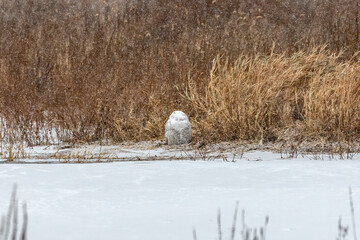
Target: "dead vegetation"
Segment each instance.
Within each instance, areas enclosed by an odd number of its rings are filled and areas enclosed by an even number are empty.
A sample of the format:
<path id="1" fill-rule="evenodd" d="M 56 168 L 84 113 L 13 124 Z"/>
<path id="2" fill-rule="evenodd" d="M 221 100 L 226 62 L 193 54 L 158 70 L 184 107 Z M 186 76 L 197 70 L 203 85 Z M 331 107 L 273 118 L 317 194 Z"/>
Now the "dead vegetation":
<path id="1" fill-rule="evenodd" d="M 16 183 L 13 187 L 13 191 L 11 197 L 10 202 L 7 213 L 1 216 L 0 233 L 0 239 L 3 240 L 27 240 L 27 231 L 28 219 L 27 208 L 25 202 L 22 206 L 23 213 L 19 216 L 19 201 L 17 195 L 17 187 Z M 20 228 L 20 223 L 22 228 Z"/>
<path id="2" fill-rule="evenodd" d="M 241 221 L 241 228 L 240 230 L 237 221 L 239 209 L 239 202 L 236 202 L 233 218 L 230 234 L 230 240 L 235 240 L 237 235 L 241 234 L 240 235 L 239 239 L 246 240 L 263 240 L 267 239 L 267 231 L 270 217 L 268 216 L 265 217 L 264 225 L 260 227 L 251 228 L 246 224 L 245 217 L 245 209 L 242 210 Z M 350 239 L 349 236 L 350 229 L 349 225 L 343 225 L 341 215 L 338 221 L 338 235 L 336 236 L 336 240 L 343 240 Z M 357 240 L 356 224 L 355 217 L 354 205 L 352 195 L 352 190 L 349 186 L 349 197 L 350 209 L 352 225 L 352 239 Z M 220 240 L 225 239 L 223 230 L 221 212 L 219 207 L 217 215 L 217 230 L 218 236 L 216 239 Z M 196 228 L 193 228 L 193 240 L 198 240 Z"/>
<path id="3" fill-rule="evenodd" d="M 195 141 L 202 139 L 206 141 L 240 140 L 265 142 L 282 141 L 301 142 L 305 141 L 352 142 L 360 138 L 360 67 L 357 53 L 359 49 L 359 3 L 354 0 L 335 1 L 331 0 L 273 0 L 269 1 L 251 0 L 212 1 L 208 0 L 157 0 L 107 1 L 89 0 L 72 1 L 62 0 L 48 0 L 12 1 L 0 0 L 0 95 L 1 137 L 8 142 L 23 140 L 31 144 L 49 143 L 55 137 L 63 141 L 89 142 L 99 140 L 107 140 L 113 142 L 148 140 L 162 138 L 166 119 L 172 111 L 178 109 L 187 112 L 193 125 Z"/>
<path id="4" fill-rule="evenodd" d="M 290 57 L 274 54 L 267 56 L 257 55 L 253 57 L 243 56 L 233 62 L 218 56 L 214 60 L 209 79 L 203 93 L 199 93 L 190 80 L 189 97 L 198 115 L 197 126 L 202 133 L 212 140 L 221 140 L 238 139 L 263 141 L 290 140 L 298 142 L 317 140 L 329 141 L 334 140 L 355 140 L 359 137 L 360 129 L 360 78 L 360 62 L 350 62 L 340 63 L 338 55 L 330 55 L 322 48 L 305 52 L 297 52 Z"/>
<path id="5" fill-rule="evenodd" d="M 239 209 L 239 204 L 237 201 L 236 204 L 233 217 L 232 225 L 230 234 L 231 234 L 229 239 L 232 240 L 238 239 L 235 237 L 240 233 L 241 237 L 242 240 L 265 240 L 266 238 L 267 227 L 269 223 L 269 216 L 265 217 L 264 225 L 260 227 L 256 228 L 251 228 L 246 224 L 245 217 L 245 212 L 244 208 L 242 211 L 241 218 L 241 229 L 239 232 L 239 229 L 237 221 Z M 221 211 L 219 207 L 217 215 L 217 229 L 218 235 L 217 239 L 220 240 L 225 239 L 222 224 Z M 196 230 L 194 227 L 193 232 L 193 239 L 196 240 L 198 239 Z"/>

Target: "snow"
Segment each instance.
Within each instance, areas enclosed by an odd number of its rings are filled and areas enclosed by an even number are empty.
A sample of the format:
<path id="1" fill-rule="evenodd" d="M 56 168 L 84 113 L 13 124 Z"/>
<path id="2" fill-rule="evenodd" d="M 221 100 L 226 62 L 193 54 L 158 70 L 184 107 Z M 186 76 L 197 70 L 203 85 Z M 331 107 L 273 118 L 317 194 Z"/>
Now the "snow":
<path id="1" fill-rule="evenodd" d="M 190 142 L 191 141 L 192 133 L 191 125 L 189 120 L 187 116 L 184 112 L 180 111 L 174 111 L 170 116 L 165 126 L 165 138 L 167 139 L 167 143 L 170 145 L 175 145 L 186 144 Z"/>
<path id="2" fill-rule="evenodd" d="M 315 160 L 306 156 L 293 159 L 281 159 L 281 155 L 267 152 L 246 152 L 242 158 L 236 157 L 235 162 L 211 161 L 125 161 L 105 163 L 79 164 L 0 164 L 0 212 L 5 213 L 7 208 L 13 182 L 18 182 L 19 199 L 27 202 L 29 213 L 29 239 L 80 239 L 177 240 L 192 239 L 192 229 L 196 229 L 198 239 L 217 239 L 217 209 L 221 209 L 224 239 L 229 239 L 235 204 L 239 200 L 239 208 L 246 210 L 246 224 L 251 227 L 263 226 L 266 215 L 270 217 L 266 239 L 289 240 L 320 239 L 335 239 L 338 232 L 337 224 L 340 215 L 344 225 L 351 225 L 351 218 L 348 193 L 348 186 L 352 187 L 356 221 L 360 221 L 360 159 L 357 154 L 352 160 Z M 236 239 L 240 239 L 241 223 L 239 219 Z M 161 150 L 157 149 L 152 154 L 161 154 Z M 139 155 L 146 153 L 138 150 Z"/>

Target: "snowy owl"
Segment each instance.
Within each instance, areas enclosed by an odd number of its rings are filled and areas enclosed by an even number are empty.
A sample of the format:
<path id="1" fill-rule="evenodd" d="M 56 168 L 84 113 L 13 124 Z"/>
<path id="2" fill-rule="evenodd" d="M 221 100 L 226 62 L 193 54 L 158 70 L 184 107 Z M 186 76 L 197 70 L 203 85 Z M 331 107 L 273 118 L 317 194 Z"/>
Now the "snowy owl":
<path id="1" fill-rule="evenodd" d="M 186 144 L 190 142 L 191 141 L 192 133 L 191 125 L 187 116 L 184 112 L 180 111 L 174 111 L 170 116 L 165 126 L 165 137 L 167 141 L 168 145 L 175 145 Z"/>

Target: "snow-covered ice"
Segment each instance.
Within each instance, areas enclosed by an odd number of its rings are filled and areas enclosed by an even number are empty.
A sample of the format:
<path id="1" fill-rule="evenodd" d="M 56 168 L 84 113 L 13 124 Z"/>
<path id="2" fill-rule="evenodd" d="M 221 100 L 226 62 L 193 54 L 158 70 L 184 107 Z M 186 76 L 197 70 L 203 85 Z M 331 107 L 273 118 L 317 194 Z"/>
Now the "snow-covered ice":
<path id="1" fill-rule="evenodd" d="M 351 226 L 348 187 L 352 187 L 355 210 L 355 218 L 360 222 L 360 158 L 356 155 L 353 160 L 313 160 L 307 158 L 281 159 L 279 155 L 263 152 L 249 152 L 234 163 L 218 161 L 153 161 L 76 164 L 0 164 L 0 212 L 5 213 L 7 208 L 13 182 L 18 182 L 19 199 L 27 202 L 29 213 L 29 239 L 46 240 L 75 239 L 178 240 L 192 239 L 192 228 L 196 228 L 198 239 L 217 239 L 217 209 L 221 208 L 224 239 L 229 239 L 235 203 L 239 200 L 239 208 L 246 210 L 246 224 L 251 227 L 261 227 L 267 214 L 270 218 L 267 233 L 267 239 L 285 240 L 324 239 L 336 239 L 338 218 L 342 215 L 343 223 Z M 238 230 L 236 239 L 240 239 L 241 225 L 238 221 Z"/>

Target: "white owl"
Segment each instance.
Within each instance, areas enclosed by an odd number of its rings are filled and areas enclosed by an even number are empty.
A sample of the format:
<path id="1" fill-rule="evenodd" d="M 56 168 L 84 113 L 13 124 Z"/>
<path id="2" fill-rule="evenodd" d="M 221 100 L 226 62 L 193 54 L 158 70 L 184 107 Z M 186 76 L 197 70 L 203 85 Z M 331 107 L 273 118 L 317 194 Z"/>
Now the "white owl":
<path id="1" fill-rule="evenodd" d="M 186 144 L 190 142 L 192 137 L 192 131 L 190 122 L 187 116 L 184 112 L 180 111 L 174 111 L 170 116 L 165 126 L 165 136 L 168 145 L 175 145 Z"/>

